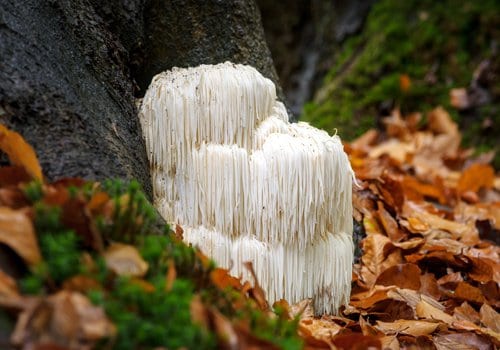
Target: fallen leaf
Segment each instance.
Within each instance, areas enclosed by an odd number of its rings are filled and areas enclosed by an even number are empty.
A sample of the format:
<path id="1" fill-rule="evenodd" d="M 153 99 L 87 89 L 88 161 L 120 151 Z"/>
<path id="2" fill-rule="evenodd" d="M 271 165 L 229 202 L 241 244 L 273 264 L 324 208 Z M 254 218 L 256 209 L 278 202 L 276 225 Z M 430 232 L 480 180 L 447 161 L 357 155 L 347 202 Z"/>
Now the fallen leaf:
<path id="1" fill-rule="evenodd" d="M 299 323 L 298 328 L 299 333 L 309 344 L 313 338 L 315 340 L 311 343 L 322 344 L 323 346 L 327 346 L 332 343 L 332 338 L 336 335 L 344 328 L 334 322 L 326 320 L 310 318 L 306 319 L 302 319 Z"/>
<path id="2" fill-rule="evenodd" d="M 411 81 L 410 77 L 406 74 L 401 74 L 399 78 L 400 86 L 401 91 L 406 92 L 410 89 L 411 85 Z"/>
<path id="3" fill-rule="evenodd" d="M 26 183 L 31 180 L 31 176 L 27 173 L 25 168 L 21 166 L 2 166 L 0 169 L 0 187 L 12 186 L 16 186 L 22 183 Z"/>
<path id="4" fill-rule="evenodd" d="M 257 277 L 253 268 L 253 266 L 252 262 L 245 262 L 244 265 L 249 271 L 252 276 L 254 280 L 254 284 L 252 289 L 250 290 L 250 294 L 254 299 L 262 310 L 267 310 L 269 306 L 266 298 L 264 290 L 259 285 Z"/>
<path id="5" fill-rule="evenodd" d="M 433 338 L 434 345 L 436 346 L 437 350 L 488 350 L 493 349 L 492 343 L 482 337 L 470 332 L 465 333 L 458 333 L 452 334 L 438 335 Z"/>
<path id="6" fill-rule="evenodd" d="M 210 278 L 212 282 L 217 288 L 221 290 L 225 290 L 228 288 L 233 288 L 239 291 L 242 287 L 241 280 L 235 277 L 230 275 L 228 269 L 216 268 L 210 272 Z"/>
<path id="7" fill-rule="evenodd" d="M 40 262 L 42 258 L 39 250 L 37 241 L 32 222 L 23 210 L 14 210 L 7 207 L 0 207 L 0 242 L 8 246 L 18 254 L 24 261 L 30 265 L 34 265 Z"/>
<path id="8" fill-rule="evenodd" d="M 132 276 L 135 277 L 141 277 L 145 275 L 148 269 L 148 265 L 139 254 L 138 250 L 134 246 L 118 243 L 112 243 L 103 254 L 107 267 L 118 275 Z"/>
<path id="9" fill-rule="evenodd" d="M 421 285 L 420 282 L 420 278 L 421 270 L 417 265 L 413 264 L 398 264 L 390 267 L 381 273 L 376 280 L 376 284 L 387 286 L 393 285 L 400 288 L 404 288 L 416 290 L 419 290 Z"/>
<path id="10" fill-rule="evenodd" d="M 435 322 L 426 321 L 406 320 L 398 320 L 394 322 L 387 322 L 377 321 L 375 327 L 386 334 L 397 334 L 399 333 L 416 336 L 427 335 L 431 334 L 439 327 L 439 323 Z"/>
<path id="11" fill-rule="evenodd" d="M 208 311 L 204 304 L 202 303 L 201 298 L 199 294 L 195 294 L 191 300 L 190 305 L 190 313 L 192 322 L 200 326 L 206 330 L 208 330 L 210 326 L 210 323 Z"/>
<path id="12" fill-rule="evenodd" d="M 177 271 L 176 273 L 175 265 L 173 259 L 170 259 L 168 262 L 168 268 L 166 276 L 166 280 L 165 289 L 166 291 L 170 291 L 172 288 L 177 276 Z"/>
<path id="13" fill-rule="evenodd" d="M 496 312 L 493 308 L 486 304 L 481 305 L 480 313 L 481 321 L 485 326 L 498 333 L 500 333 L 500 314 Z"/>
<path id="14" fill-rule="evenodd" d="M 14 131 L 9 130 L 5 126 L 0 124 L 0 149 L 6 153 L 12 165 L 22 166 L 33 179 L 42 181 L 43 179 L 42 171 L 35 153 L 32 147 L 23 139 L 21 135 Z"/>
<path id="15" fill-rule="evenodd" d="M 19 296 L 19 293 L 17 287 L 16 281 L 10 276 L 5 273 L 1 270 L 0 271 L 0 296 L 2 296 L 8 298 Z"/>
<path id="16" fill-rule="evenodd" d="M 493 168 L 489 165 L 476 163 L 467 168 L 462 174 L 459 180 L 457 187 L 457 191 L 460 195 L 468 191 L 477 192 L 482 188 L 492 188 L 495 177 Z"/>
<path id="17" fill-rule="evenodd" d="M 452 297 L 470 302 L 481 304 L 484 302 L 484 297 L 479 289 L 465 282 L 459 282 L 452 296 Z"/>
<path id="18" fill-rule="evenodd" d="M 335 349 L 351 350 L 378 349 L 382 349 L 382 345 L 379 338 L 375 336 L 371 336 L 363 335 L 359 333 L 351 333 L 353 334 L 339 335 L 333 339 L 333 345 L 337 348 Z"/>
<path id="19" fill-rule="evenodd" d="M 390 267 L 398 264 L 402 262 L 401 251 L 392 244 L 389 238 L 381 234 L 370 234 L 362 242 L 363 251 L 362 262 L 361 277 L 365 283 L 369 286 L 373 285 L 380 273 Z"/>
<path id="20" fill-rule="evenodd" d="M 221 343 L 225 345 L 225 348 L 232 349 L 238 349 L 238 338 L 233 326 L 229 320 L 214 308 L 210 308 L 210 313 L 214 326 L 214 330 L 217 337 Z"/>
<path id="21" fill-rule="evenodd" d="M 381 342 L 382 345 L 382 349 L 387 350 L 399 350 L 400 348 L 400 344 L 397 338 L 397 336 L 384 336 L 379 338 Z"/>
<path id="22" fill-rule="evenodd" d="M 466 89 L 464 88 L 453 88 L 455 89 L 451 89 L 449 93 L 450 97 L 450 105 L 455 108 L 461 110 L 468 109 L 471 105 L 471 103 Z"/>
<path id="23" fill-rule="evenodd" d="M 450 324 L 454 321 L 454 318 L 443 311 L 437 308 L 423 300 L 416 305 L 415 311 L 418 317 L 421 318 L 435 320 Z"/>
<path id="24" fill-rule="evenodd" d="M 464 302 L 459 306 L 454 308 L 454 317 L 459 320 L 464 320 L 477 324 L 479 324 L 480 320 L 480 316 L 479 313 L 466 302 Z"/>

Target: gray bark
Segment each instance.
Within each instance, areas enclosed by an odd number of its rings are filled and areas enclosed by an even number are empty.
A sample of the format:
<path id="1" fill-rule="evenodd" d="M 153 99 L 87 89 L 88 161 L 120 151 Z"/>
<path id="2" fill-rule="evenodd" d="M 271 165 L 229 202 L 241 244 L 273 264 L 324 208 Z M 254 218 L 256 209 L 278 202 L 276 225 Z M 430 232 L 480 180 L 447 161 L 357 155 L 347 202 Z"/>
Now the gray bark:
<path id="1" fill-rule="evenodd" d="M 134 97 L 140 97 L 155 74 L 175 66 L 192 66 L 204 63 L 216 63 L 228 60 L 253 65 L 265 75 L 277 82 L 272 60 L 264 38 L 258 10 L 253 0 L 218 1 L 190 0 L 23 0 L 3 0 L 0 6 L 0 121 L 22 134 L 35 148 L 46 176 L 51 180 L 62 177 L 75 176 L 96 180 L 112 177 L 139 179 L 146 191 L 151 196 L 151 186 L 145 149 L 141 137 Z"/>

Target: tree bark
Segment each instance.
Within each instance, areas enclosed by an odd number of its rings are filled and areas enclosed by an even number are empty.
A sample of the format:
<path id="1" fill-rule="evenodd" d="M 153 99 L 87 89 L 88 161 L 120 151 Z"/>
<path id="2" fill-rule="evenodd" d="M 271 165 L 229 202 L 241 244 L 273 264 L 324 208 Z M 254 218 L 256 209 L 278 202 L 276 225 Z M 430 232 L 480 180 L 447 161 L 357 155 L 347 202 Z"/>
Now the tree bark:
<path id="1" fill-rule="evenodd" d="M 264 38 L 258 10 L 253 0 L 218 1 L 190 0 L 41 0 L 3 0 L 0 9 L 0 121 L 23 135 L 35 148 L 47 178 L 51 180 L 62 177 L 75 176 L 96 180 L 112 177 L 139 179 L 147 194 L 151 196 L 151 184 L 147 159 L 138 121 L 134 97 L 140 97 L 155 74 L 175 66 L 192 66 L 230 61 L 252 65 L 277 83 L 277 76 Z"/>

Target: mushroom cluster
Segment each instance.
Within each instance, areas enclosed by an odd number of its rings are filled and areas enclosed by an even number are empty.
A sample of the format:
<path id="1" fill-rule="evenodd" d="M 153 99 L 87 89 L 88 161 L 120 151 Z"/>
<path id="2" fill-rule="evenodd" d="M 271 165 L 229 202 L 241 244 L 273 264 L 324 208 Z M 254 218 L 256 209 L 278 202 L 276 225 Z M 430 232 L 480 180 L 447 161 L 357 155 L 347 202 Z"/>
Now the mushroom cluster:
<path id="1" fill-rule="evenodd" d="M 200 248 L 221 266 L 230 269 L 231 274 L 251 278 L 243 262 L 252 261 L 258 281 L 271 303 L 283 298 L 291 302 L 313 297 L 315 314 L 334 313 L 349 300 L 353 259 L 352 226 L 352 188 L 353 174 L 339 136 L 332 136 L 305 123 L 290 123 L 284 105 L 276 100 L 275 85 L 252 67 L 227 62 L 219 65 L 203 65 L 193 68 L 176 68 L 155 76 L 144 98 L 140 111 L 140 119 L 151 168 L 155 205 L 167 221 L 182 225 L 186 241 Z"/>

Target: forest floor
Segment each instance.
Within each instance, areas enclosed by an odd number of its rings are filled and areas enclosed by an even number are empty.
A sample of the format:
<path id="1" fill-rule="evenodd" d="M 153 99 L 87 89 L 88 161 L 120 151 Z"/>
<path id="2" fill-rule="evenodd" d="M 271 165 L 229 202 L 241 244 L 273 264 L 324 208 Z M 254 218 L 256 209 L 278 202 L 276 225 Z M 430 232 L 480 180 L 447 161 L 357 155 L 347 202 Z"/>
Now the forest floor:
<path id="1" fill-rule="evenodd" d="M 354 268 L 351 301 L 337 316 L 313 317 L 308 300 L 293 306 L 281 301 L 274 305 L 274 312 L 269 311 L 265 296 L 257 282 L 253 285 L 228 275 L 227 271 L 216 267 L 199 251 L 186 246 L 181 242 L 182 228 L 167 230 L 160 228 L 153 209 L 135 183 L 127 185 L 115 180 L 102 184 L 86 182 L 80 179 L 64 179 L 51 184 L 45 181 L 33 149 L 17 134 L 2 127 L 0 131 L 0 147 L 9 157 L 11 164 L 0 169 L 0 347 L 31 349 L 148 349 L 185 348 L 298 349 L 304 347 L 311 349 L 493 349 L 500 346 L 500 246 L 500 178 L 490 164 L 494 156 L 491 152 L 476 156 L 473 150 L 460 148 L 461 133 L 446 111 L 440 106 L 429 112 L 425 124 L 419 112 L 404 116 L 396 109 L 384 121 L 385 131 L 370 130 L 345 147 L 358 180 L 354 188 L 354 217 L 365 236 L 360 244 L 360 258 Z"/>

